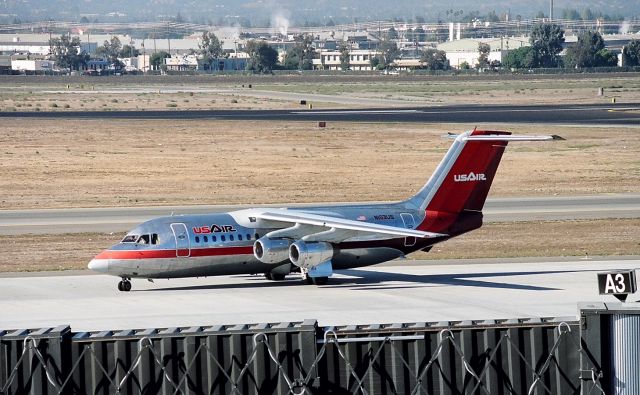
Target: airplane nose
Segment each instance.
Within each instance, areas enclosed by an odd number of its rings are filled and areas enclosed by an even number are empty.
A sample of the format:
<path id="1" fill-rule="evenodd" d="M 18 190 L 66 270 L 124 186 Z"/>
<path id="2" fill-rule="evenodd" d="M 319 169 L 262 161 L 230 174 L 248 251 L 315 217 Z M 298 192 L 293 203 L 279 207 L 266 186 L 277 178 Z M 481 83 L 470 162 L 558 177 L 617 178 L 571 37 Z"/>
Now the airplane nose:
<path id="1" fill-rule="evenodd" d="M 88 267 L 89 269 L 93 271 L 105 273 L 108 272 L 108 259 L 94 259 L 89 262 Z"/>

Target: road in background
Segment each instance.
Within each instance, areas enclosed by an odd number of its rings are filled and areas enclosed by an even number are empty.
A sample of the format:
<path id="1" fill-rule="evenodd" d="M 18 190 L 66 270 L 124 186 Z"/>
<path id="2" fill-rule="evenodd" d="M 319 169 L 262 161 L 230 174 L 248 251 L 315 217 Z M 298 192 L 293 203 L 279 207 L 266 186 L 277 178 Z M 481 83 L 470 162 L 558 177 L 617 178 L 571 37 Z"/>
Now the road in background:
<path id="1" fill-rule="evenodd" d="M 81 233 L 88 232 L 125 232 L 141 222 L 160 216 L 187 214 L 200 214 L 231 211 L 254 206 L 242 205 L 200 205 L 198 206 L 174 206 L 107 208 L 40 209 L 26 210 L 0 210 L 0 235 Z M 486 222 L 529 221 L 536 220 L 565 220 L 621 218 L 640 218 L 640 194 L 613 194 L 609 195 L 550 197 L 502 198 L 488 199 L 484 211 Z M 317 204 L 284 204 L 258 205 L 262 207 L 300 207 L 320 205 L 325 203 Z M 346 203 L 331 203 L 340 206 Z"/>
<path id="2" fill-rule="evenodd" d="M 485 124 L 490 123 L 523 123 L 589 125 L 615 125 L 640 126 L 640 104 L 603 105 L 599 104 L 575 104 L 555 105 L 454 105 L 427 107 L 397 108 L 314 110 L 278 110 L 159 110 L 137 111 L 32 111 L 0 112 L 0 118 L 45 118 L 68 119 L 181 119 L 244 120 L 299 121 L 390 122 L 451 123 Z"/>

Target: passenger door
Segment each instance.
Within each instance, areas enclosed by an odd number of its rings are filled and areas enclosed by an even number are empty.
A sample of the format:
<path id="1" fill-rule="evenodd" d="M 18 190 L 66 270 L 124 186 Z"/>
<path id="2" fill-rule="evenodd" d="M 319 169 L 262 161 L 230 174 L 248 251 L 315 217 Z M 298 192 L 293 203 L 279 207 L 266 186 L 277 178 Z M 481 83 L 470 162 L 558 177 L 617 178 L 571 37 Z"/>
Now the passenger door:
<path id="1" fill-rule="evenodd" d="M 171 227 L 176 243 L 176 257 L 190 257 L 190 241 L 187 228 L 184 223 L 172 223 Z"/>

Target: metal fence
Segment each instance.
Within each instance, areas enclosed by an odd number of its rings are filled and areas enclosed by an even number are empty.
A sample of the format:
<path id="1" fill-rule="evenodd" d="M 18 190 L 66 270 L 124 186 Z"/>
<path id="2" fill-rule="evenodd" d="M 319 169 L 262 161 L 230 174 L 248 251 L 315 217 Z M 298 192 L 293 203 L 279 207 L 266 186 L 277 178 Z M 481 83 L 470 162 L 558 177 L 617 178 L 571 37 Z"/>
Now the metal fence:
<path id="1" fill-rule="evenodd" d="M 605 365 L 600 340 L 594 347 L 589 344 L 598 336 L 594 323 L 586 339 L 582 337 L 586 320 L 540 319 L 399 324 L 319 328 L 313 319 L 302 322 L 72 333 L 69 327 L 11 331 L 0 331 L 0 394 L 326 394 L 573 394 L 605 393 L 602 381 Z"/>

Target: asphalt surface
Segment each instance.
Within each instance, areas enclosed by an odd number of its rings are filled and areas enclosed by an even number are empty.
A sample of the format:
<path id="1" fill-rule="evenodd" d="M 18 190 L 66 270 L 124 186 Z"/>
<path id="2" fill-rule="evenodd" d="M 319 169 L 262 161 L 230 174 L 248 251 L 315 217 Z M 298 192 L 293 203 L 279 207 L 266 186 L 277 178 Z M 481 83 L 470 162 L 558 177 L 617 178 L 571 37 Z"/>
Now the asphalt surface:
<path id="1" fill-rule="evenodd" d="M 179 110 L 145 111 L 104 111 L 0 112 L 0 118 L 44 118 L 67 119 L 201 119 L 234 120 L 309 121 L 393 122 L 416 122 L 425 123 L 432 122 L 476 124 L 485 123 L 527 123 L 550 124 L 599 125 L 615 125 L 640 126 L 640 104 L 613 104 L 609 105 L 595 104 L 571 104 L 567 105 L 454 105 L 434 107 L 358 109 L 314 110 L 305 110 L 303 106 L 298 110 Z"/>
<path id="2" fill-rule="evenodd" d="M 261 276 L 234 276 L 148 281 L 133 279 L 133 291 L 125 294 L 116 290 L 118 278 L 104 275 L 29 276 L 3 278 L 0 290 L 0 329 L 31 328 L 71 325 L 74 331 L 102 330 L 291 321 L 316 318 L 321 326 L 405 322 L 426 322 L 544 317 L 566 317 L 577 320 L 577 302 L 615 301 L 614 297 L 598 295 L 596 272 L 618 269 L 634 269 L 640 267 L 640 260 L 635 259 L 582 260 L 536 263 L 503 262 L 498 264 L 433 265 L 425 261 L 404 261 L 404 266 L 375 266 L 362 269 L 341 271 L 331 279 L 329 285 L 318 287 L 305 284 L 294 274 L 282 282 L 267 281 Z M 629 301 L 638 301 L 638 294 L 630 296 Z"/>
<path id="3" fill-rule="evenodd" d="M 198 214 L 230 211 L 250 207 L 234 205 L 204 206 L 171 206 L 149 207 L 52 209 L 20 210 L 0 210 L 0 235 L 81 233 L 88 232 L 125 232 L 137 224 L 156 217 L 174 214 Z M 599 219 L 608 218 L 640 218 L 640 194 L 609 194 L 588 196 L 507 198 L 488 199 L 484 212 L 486 222 L 549 220 Z M 314 204 L 304 204 L 294 205 L 276 204 L 269 207 L 298 207 L 311 206 Z"/>

